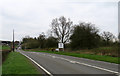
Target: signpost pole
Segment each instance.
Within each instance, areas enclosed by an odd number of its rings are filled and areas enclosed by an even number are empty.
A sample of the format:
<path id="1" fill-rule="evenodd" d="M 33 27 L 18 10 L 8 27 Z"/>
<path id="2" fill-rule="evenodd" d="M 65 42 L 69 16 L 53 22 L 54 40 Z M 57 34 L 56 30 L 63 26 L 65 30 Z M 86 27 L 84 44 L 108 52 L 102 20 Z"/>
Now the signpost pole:
<path id="1" fill-rule="evenodd" d="M 14 28 L 13 30 L 13 53 L 14 51 Z"/>

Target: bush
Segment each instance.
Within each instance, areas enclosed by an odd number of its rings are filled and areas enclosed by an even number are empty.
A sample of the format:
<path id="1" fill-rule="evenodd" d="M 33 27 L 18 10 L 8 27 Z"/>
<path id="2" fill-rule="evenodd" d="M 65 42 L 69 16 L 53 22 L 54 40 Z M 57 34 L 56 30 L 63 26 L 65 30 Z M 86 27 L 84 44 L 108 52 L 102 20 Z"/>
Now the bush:
<path id="1" fill-rule="evenodd" d="M 4 51 L 0 51 L 1 52 L 2 52 L 2 62 L 6 59 L 7 55 L 12 51 L 8 50 L 4 50 Z"/>
<path id="2" fill-rule="evenodd" d="M 74 49 L 91 49 L 99 46 L 100 36 L 98 34 L 98 29 L 90 24 L 85 24 L 81 23 L 81 24 L 75 26 L 74 29 L 73 33 L 70 39 L 71 39 L 71 47 Z"/>
<path id="3" fill-rule="evenodd" d="M 116 46 L 117 47 L 113 46 L 115 47 L 103 47 L 92 49 L 92 50 L 94 53 L 95 54 L 107 55 L 115 57 L 118 57 L 118 47 Z"/>

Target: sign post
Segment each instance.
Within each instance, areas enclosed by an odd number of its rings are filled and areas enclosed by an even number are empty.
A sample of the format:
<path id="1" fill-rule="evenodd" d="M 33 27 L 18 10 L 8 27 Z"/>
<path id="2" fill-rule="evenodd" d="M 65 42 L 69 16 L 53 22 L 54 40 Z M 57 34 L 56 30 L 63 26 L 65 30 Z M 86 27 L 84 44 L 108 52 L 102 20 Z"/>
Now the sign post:
<path id="1" fill-rule="evenodd" d="M 58 43 L 58 47 L 60 51 L 64 51 L 64 44 L 62 43 Z"/>
<path id="2" fill-rule="evenodd" d="M 14 28 L 13 30 L 13 44 L 12 49 L 13 47 L 13 53 L 14 51 L 14 47 L 15 49 L 14 42 Z"/>

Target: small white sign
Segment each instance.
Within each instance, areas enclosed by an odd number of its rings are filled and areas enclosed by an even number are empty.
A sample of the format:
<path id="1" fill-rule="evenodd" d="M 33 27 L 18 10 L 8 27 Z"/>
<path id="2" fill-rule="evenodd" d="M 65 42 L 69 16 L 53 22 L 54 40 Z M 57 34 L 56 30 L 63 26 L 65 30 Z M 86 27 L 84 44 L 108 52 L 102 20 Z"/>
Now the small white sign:
<path id="1" fill-rule="evenodd" d="M 64 47 L 63 43 L 58 43 L 58 48 L 64 48 Z"/>

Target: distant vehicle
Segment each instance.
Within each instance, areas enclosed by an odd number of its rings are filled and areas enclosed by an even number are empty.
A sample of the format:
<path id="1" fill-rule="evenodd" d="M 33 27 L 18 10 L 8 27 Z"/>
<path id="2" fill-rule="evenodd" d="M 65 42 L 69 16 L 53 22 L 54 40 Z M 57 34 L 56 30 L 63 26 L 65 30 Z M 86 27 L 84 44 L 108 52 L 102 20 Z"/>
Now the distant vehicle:
<path id="1" fill-rule="evenodd" d="M 59 52 L 59 51 L 58 47 L 57 49 L 54 50 L 58 52 Z"/>

